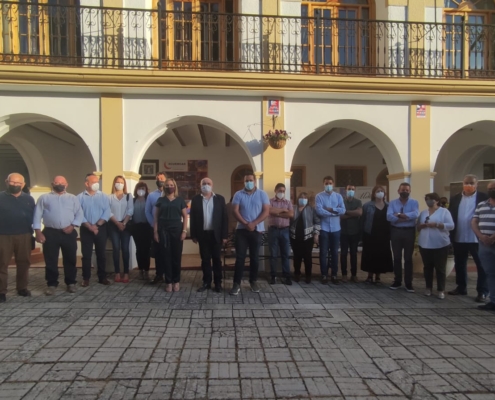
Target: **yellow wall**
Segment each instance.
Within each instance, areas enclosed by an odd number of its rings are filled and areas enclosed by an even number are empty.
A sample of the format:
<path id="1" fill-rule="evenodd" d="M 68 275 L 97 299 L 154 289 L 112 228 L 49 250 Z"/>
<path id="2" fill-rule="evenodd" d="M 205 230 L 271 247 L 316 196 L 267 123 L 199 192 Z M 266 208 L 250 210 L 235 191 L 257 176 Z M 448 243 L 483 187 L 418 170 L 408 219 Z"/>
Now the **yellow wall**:
<path id="1" fill-rule="evenodd" d="M 263 187 L 270 197 L 274 197 L 274 189 L 277 183 L 285 183 L 286 174 L 285 173 L 285 148 L 279 149 L 274 149 L 267 145 L 263 155 Z M 266 115 L 267 113 L 267 98 L 264 98 L 262 104 L 262 129 L 263 127 L 262 134 L 266 134 L 271 129 L 285 129 L 284 124 L 284 103 L 283 99 L 280 99 L 280 116 L 273 121 L 272 117 Z"/>
<path id="2" fill-rule="evenodd" d="M 430 158 L 430 122 L 431 108 L 429 103 L 425 102 L 412 102 L 410 106 L 410 140 L 411 162 L 411 173 L 412 197 L 417 199 L 420 203 L 420 208 L 424 208 L 424 204 L 421 200 L 426 193 L 430 193 L 431 189 L 430 183 L 431 179 Z M 416 105 L 421 104 L 426 105 L 426 118 L 418 118 L 416 115 Z"/>
<path id="3" fill-rule="evenodd" d="M 101 159 L 103 184 L 102 189 L 105 193 L 110 193 L 113 180 L 115 176 L 123 174 L 123 104 L 122 95 L 106 94 L 102 94 L 101 99 L 100 113 L 101 119 Z"/>

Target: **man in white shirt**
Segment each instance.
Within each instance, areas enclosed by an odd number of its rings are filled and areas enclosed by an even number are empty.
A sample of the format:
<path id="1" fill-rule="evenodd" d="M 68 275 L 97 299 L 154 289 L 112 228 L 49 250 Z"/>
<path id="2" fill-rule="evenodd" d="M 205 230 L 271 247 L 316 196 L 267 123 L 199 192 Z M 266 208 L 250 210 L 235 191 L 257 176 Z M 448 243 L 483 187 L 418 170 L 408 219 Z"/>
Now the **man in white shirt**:
<path id="1" fill-rule="evenodd" d="M 477 191 L 478 180 L 476 176 L 469 174 L 464 177 L 463 184 L 463 191 L 450 198 L 449 207 L 455 226 L 450 235 L 453 246 L 457 288 L 447 293 L 450 295 L 467 295 L 467 260 L 470 253 L 476 265 L 478 274 L 477 287 L 478 294 L 475 300 L 477 302 L 485 302 L 488 294 L 488 289 L 486 281 L 486 276 L 481 264 L 478 254 L 478 240 L 470 225 L 477 205 L 481 202 L 487 200 L 488 196 L 484 193 Z"/>

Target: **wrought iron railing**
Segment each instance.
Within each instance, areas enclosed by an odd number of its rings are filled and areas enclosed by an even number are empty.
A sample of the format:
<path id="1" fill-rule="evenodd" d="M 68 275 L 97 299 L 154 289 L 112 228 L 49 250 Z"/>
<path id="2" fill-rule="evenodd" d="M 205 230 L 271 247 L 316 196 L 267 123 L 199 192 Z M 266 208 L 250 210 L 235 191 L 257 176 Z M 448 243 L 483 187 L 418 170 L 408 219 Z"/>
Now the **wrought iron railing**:
<path id="1" fill-rule="evenodd" d="M 0 63 L 64 66 L 153 69 L 233 71 L 341 75 L 404 77 L 495 78 L 495 25 L 453 24 L 341 19 L 271 16 L 167 11 L 163 10 L 126 9 L 11 2 L 1 2 L 0 33 Z"/>

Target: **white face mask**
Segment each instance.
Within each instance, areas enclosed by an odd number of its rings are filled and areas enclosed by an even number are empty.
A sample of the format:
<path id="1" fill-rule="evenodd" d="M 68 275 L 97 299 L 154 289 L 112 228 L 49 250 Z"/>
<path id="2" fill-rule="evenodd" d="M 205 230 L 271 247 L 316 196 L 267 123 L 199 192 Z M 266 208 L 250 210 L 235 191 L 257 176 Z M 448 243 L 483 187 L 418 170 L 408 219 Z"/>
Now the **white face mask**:
<path id="1" fill-rule="evenodd" d="M 204 193 L 210 193 L 212 191 L 212 187 L 208 184 L 206 184 L 201 186 L 201 191 Z"/>
<path id="2" fill-rule="evenodd" d="M 120 191 L 123 190 L 124 186 L 124 184 L 122 183 L 115 183 L 115 185 L 114 185 L 116 190 Z"/>
<path id="3" fill-rule="evenodd" d="M 137 193 L 137 195 L 141 197 L 145 196 L 145 190 L 138 190 Z"/>
<path id="4" fill-rule="evenodd" d="M 277 192 L 279 193 L 276 193 L 276 197 L 279 199 L 283 199 L 285 196 L 285 194 L 281 192 Z"/>
<path id="5" fill-rule="evenodd" d="M 383 199 L 384 197 L 384 192 L 376 192 L 375 195 L 376 198 L 379 199 Z"/>
<path id="6" fill-rule="evenodd" d="M 91 190 L 94 191 L 98 191 L 100 187 L 99 183 L 98 182 L 91 185 Z"/>

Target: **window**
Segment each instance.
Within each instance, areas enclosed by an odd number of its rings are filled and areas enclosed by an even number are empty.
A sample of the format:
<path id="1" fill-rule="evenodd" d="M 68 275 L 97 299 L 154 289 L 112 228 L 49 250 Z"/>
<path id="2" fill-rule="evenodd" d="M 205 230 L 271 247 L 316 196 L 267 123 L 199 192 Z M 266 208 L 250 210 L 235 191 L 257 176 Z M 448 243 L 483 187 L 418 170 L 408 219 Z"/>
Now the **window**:
<path id="1" fill-rule="evenodd" d="M 301 30 L 302 58 L 303 63 L 309 66 L 317 66 L 329 70 L 337 70 L 341 68 L 354 68 L 371 67 L 370 30 L 368 22 L 370 16 L 370 8 L 368 0 L 303 0 L 301 8 L 302 24 Z"/>
<path id="2" fill-rule="evenodd" d="M 161 20 L 161 51 L 165 66 L 172 68 L 176 66 L 194 68 L 203 68 L 220 69 L 231 68 L 234 61 L 234 24 L 232 15 L 234 11 L 234 0 L 161 0 L 160 6 L 162 11 Z"/>
<path id="3" fill-rule="evenodd" d="M 350 184 L 357 186 L 367 186 L 367 166 L 335 166 L 335 187 L 345 187 Z"/>
<path id="4" fill-rule="evenodd" d="M 448 70 L 459 71 L 464 67 L 468 71 L 470 75 L 477 75 L 480 70 L 493 69 L 493 65 L 495 60 L 494 56 L 493 39 L 493 29 L 486 26 L 495 23 L 495 4 L 493 0 L 444 0 L 445 12 L 444 20 L 448 24 L 445 28 L 445 66 Z M 462 26 L 463 20 L 467 24 L 465 35 L 462 31 Z M 464 45 L 465 53 L 463 54 L 462 49 Z"/>

